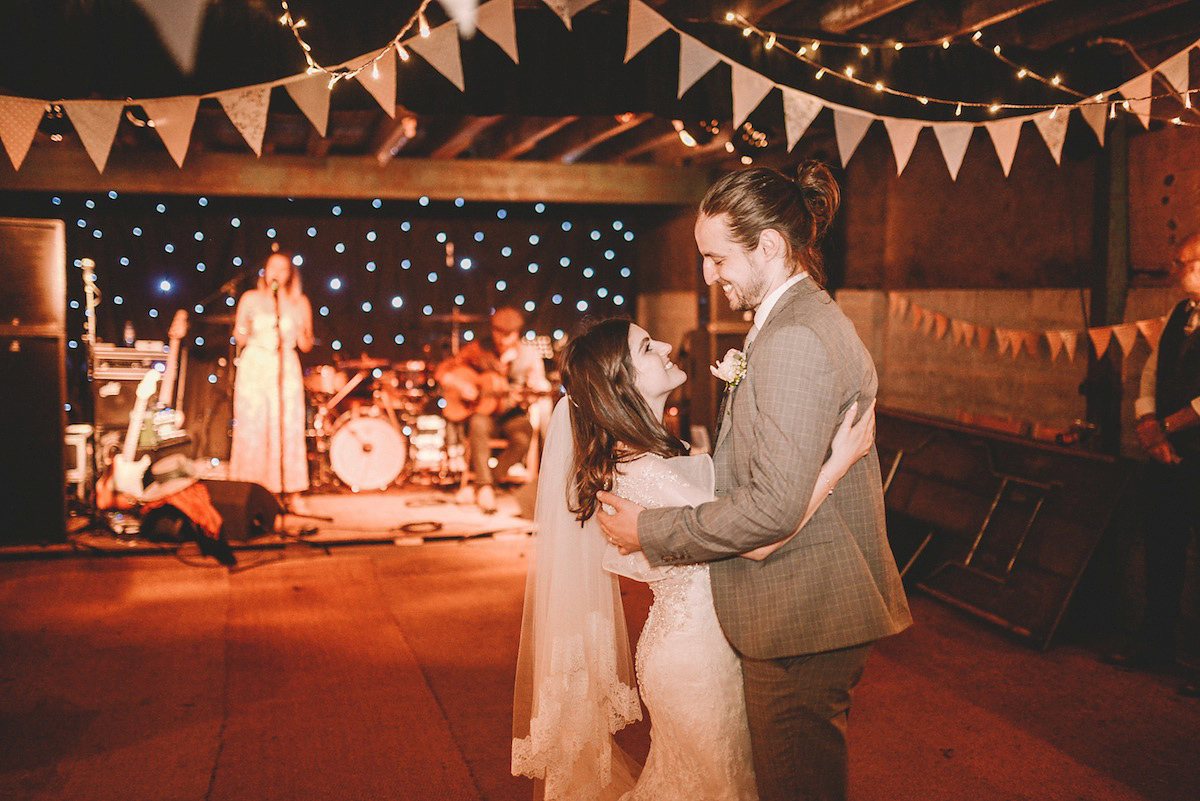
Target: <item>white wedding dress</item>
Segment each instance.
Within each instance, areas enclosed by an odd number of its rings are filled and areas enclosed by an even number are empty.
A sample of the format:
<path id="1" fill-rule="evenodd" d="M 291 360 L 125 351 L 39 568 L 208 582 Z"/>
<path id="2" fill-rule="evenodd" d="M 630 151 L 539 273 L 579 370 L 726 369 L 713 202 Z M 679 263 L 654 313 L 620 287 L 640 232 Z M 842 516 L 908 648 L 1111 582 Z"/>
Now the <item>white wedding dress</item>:
<path id="1" fill-rule="evenodd" d="M 640 693 L 650 715 L 651 745 L 646 763 L 635 787 L 623 796 L 621 801 L 752 801 L 757 798 L 745 710 L 740 662 L 721 630 L 715 613 L 707 565 L 651 567 L 642 553 L 622 555 L 610 544 L 602 562 L 607 571 L 649 583 L 655 597 L 636 649 L 636 673 Z M 709 455 L 663 458 L 650 453 L 620 467 L 613 492 L 646 508 L 695 505 L 714 498 L 713 466 Z"/>

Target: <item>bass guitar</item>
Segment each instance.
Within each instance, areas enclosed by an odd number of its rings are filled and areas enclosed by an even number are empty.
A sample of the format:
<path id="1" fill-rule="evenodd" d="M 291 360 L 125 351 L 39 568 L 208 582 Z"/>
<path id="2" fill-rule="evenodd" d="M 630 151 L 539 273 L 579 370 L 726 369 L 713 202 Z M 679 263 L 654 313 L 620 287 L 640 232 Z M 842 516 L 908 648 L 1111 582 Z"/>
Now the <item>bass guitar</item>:
<path id="1" fill-rule="evenodd" d="M 152 368 L 147 370 L 137 387 L 134 405 L 131 411 L 122 450 L 114 455 L 112 462 L 96 484 L 96 504 L 99 509 L 130 508 L 136 498 L 142 494 L 145 473 L 152 461 L 149 453 L 135 460 L 140 433 L 146 417 L 148 403 L 160 378 L 159 372 Z"/>

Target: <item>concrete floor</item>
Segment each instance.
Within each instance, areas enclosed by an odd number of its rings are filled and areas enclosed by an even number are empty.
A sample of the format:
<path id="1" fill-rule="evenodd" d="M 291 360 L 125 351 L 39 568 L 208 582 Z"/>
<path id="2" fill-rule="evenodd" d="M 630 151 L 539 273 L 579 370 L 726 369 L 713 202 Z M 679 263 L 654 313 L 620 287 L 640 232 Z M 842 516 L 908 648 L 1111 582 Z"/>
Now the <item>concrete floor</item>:
<path id="1" fill-rule="evenodd" d="M 0 563 L 0 799 L 91 801 L 401 799 L 528 799 L 532 783 L 508 775 L 511 692 L 525 573 L 534 539 L 522 534 L 419 544 L 317 548 L 305 543 L 239 553 L 240 566 L 230 572 L 184 548 L 176 555 L 25 559 Z M 912 597 L 917 626 L 877 647 L 858 693 L 851 728 L 854 801 L 1162 800 L 1200 798 L 1200 702 L 1176 696 L 1172 676 L 1122 673 L 1099 663 L 1091 652 L 1067 644 L 1041 654 L 997 630 L 919 594 Z M 632 632 L 640 630 L 649 596 L 643 586 L 625 585 Z M 622 736 L 632 751 L 644 755 L 648 737 L 644 723 Z"/>

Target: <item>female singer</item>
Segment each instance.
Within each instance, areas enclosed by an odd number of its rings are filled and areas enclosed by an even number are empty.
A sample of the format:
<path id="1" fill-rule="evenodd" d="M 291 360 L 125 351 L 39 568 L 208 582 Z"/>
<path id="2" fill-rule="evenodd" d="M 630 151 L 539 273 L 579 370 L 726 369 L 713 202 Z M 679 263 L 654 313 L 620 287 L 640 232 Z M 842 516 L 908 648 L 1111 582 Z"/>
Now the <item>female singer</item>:
<path id="1" fill-rule="evenodd" d="M 289 253 L 275 252 L 269 256 L 254 289 L 247 290 L 238 302 L 234 335 L 239 350 L 234 393 L 234 424 L 229 478 L 258 483 L 276 493 L 292 495 L 309 487 L 305 434 L 305 400 L 302 372 L 297 350 L 308 352 L 313 346 L 312 312 L 309 300 L 302 292 L 300 279 Z"/>

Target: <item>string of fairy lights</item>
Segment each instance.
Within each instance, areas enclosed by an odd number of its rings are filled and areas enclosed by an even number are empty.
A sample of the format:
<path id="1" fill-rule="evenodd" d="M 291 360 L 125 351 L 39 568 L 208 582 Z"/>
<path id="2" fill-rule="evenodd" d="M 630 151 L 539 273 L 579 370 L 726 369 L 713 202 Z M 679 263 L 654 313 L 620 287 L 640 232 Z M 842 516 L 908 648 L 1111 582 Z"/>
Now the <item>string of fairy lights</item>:
<path id="1" fill-rule="evenodd" d="M 1046 76 L 1026 65 L 1019 64 L 1007 56 L 1002 45 L 985 43 L 982 31 L 974 31 L 964 42 L 984 51 L 1011 68 L 1018 79 L 1032 79 L 1052 89 L 1071 95 L 1073 100 L 1062 103 L 1016 103 L 1000 101 L 989 102 L 950 98 L 912 92 L 890 86 L 882 80 L 867 80 L 853 64 L 837 69 L 821 62 L 817 56 L 822 47 L 856 50 L 864 58 L 879 50 L 892 50 L 898 52 L 908 49 L 936 47 L 947 49 L 962 42 L 963 38 L 945 37 L 936 40 L 875 42 L 859 41 L 826 41 L 821 39 L 786 35 L 763 29 L 736 12 L 728 12 L 723 19 L 726 23 L 739 27 L 745 37 L 757 36 L 761 39 L 765 50 L 780 50 L 813 68 L 815 79 L 820 80 L 828 75 L 838 80 L 880 93 L 912 100 L 923 106 L 932 104 L 953 107 L 955 116 L 960 117 L 964 108 L 984 109 L 993 114 L 1004 110 L 1057 112 L 1089 105 L 1104 105 L 1108 107 L 1109 117 L 1114 117 L 1118 108 L 1129 113 L 1134 103 L 1172 98 L 1181 103 L 1185 110 L 1195 116 L 1192 97 L 1200 89 L 1176 90 L 1172 87 L 1164 93 L 1114 100 L 1110 97 L 1116 90 L 1089 95 L 1065 84 L 1060 74 Z M 1184 119 L 1182 114 L 1169 117 L 1139 112 L 1139 116 L 1178 125 L 1200 128 L 1200 123 Z M 794 43 L 790 48 L 785 41 Z"/>
<path id="2" fill-rule="evenodd" d="M 431 30 L 425 12 L 432 0 L 423 0 L 416 11 L 398 33 L 378 52 L 370 59 L 356 67 L 339 66 L 329 67 L 320 64 L 313 55 L 311 46 L 305 39 L 301 31 L 307 27 L 307 20 L 293 16 L 287 0 L 281 0 L 280 4 L 283 12 L 279 19 L 280 24 L 289 28 L 297 42 L 307 63 L 306 73 L 311 75 L 321 73 L 329 76 L 329 88 L 332 89 L 339 81 L 352 78 L 369 68 L 376 79 L 380 77 L 378 64 L 380 60 L 394 53 L 403 62 L 407 62 L 411 56 L 402 41 L 415 26 L 419 35 L 424 38 L 429 38 Z"/>

